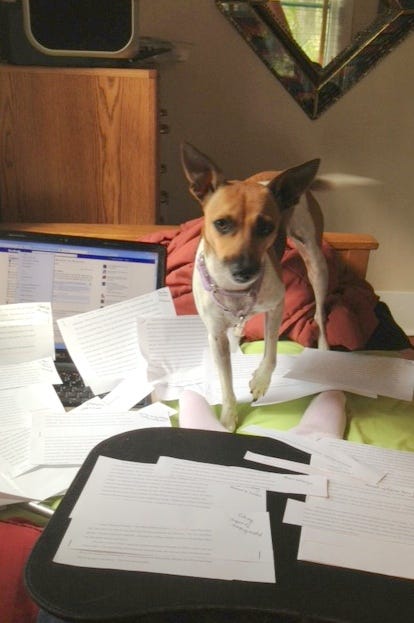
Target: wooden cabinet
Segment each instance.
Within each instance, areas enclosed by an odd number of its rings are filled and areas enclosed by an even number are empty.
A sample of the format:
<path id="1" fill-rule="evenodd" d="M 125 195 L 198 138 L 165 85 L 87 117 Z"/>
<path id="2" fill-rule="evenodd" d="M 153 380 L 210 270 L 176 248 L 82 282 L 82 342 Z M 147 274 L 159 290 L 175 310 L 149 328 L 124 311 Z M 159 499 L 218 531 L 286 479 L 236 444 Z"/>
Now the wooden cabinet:
<path id="1" fill-rule="evenodd" d="M 0 208 L 2 221 L 34 222 L 51 221 L 134 224 L 151 224 L 157 221 L 158 191 L 158 146 L 157 71 L 151 69 L 55 68 L 0 65 Z"/>

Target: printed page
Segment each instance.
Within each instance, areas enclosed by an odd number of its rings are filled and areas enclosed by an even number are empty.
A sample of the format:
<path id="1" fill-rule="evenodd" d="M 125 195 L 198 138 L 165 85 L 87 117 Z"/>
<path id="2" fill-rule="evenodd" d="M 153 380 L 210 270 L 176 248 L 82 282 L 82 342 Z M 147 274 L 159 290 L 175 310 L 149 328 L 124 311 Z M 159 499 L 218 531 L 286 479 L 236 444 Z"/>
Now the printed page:
<path id="1" fill-rule="evenodd" d="M 3 365 L 20 363 L 50 357 L 54 358 L 55 353 L 53 327 L 51 304 L 47 302 L 43 303 L 32 303 L 8 304 L 0 306 L 0 360 Z"/>
<path id="2" fill-rule="evenodd" d="M 285 431 L 280 431 L 268 429 L 253 425 L 245 427 L 244 431 L 249 433 L 274 439 L 296 448 L 311 455 L 311 466 L 315 468 L 317 472 L 331 477 L 334 473 L 337 477 L 343 474 L 346 476 L 345 480 L 348 481 L 350 476 L 368 483 L 375 484 L 381 481 L 387 473 L 383 466 L 377 466 L 373 467 L 351 456 L 349 452 L 346 452 L 347 442 L 342 442 L 346 445 L 339 445 L 331 442 L 335 442 L 339 440 L 330 440 L 323 438 L 319 439 L 315 439 L 307 435 L 302 435 Z M 265 459 L 271 462 L 272 459 Z"/>
<path id="3" fill-rule="evenodd" d="M 58 384 L 62 382 L 52 358 L 47 358 L 39 359 L 20 363 L 0 365 L 0 391 L 4 389 L 15 388 L 33 384 Z"/>
<path id="4" fill-rule="evenodd" d="M 30 460 L 35 465 L 81 465 L 90 451 L 99 443 L 115 435 L 128 431 L 151 427 L 171 426 L 169 415 L 170 409 L 161 404 L 152 405 L 152 409 L 145 408 L 126 412 L 113 412 L 106 410 L 74 410 L 63 414 L 39 414 L 33 418 L 30 445 Z"/>
<path id="5" fill-rule="evenodd" d="M 194 479 L 199 482 L 205 480 L 216 483 L 235 483 L 240 487 L 257 487 L 268 491 L 323 496 L 327 496 L 327 478 L 319 475 L 300 475 L 273 473 L 243 467 L 225 466 L 163 456 L 157 462 L 158 473 L 176 480 L 183 481 Z"/>
<path id="6" fill-rule="evenodd" d="M 381 395 L 403 400 L 411 401 L 413 397 L 414 383 L 414 367 L 411 361 L 402 358 L 381 356 L 362 353 L 339 352 L 305 348 L 303 352 L 299 355 L 291 369 L 284 375 L 288 378 L 330 384 L 333 388 L 368 396 Z"/>
<path id="7" fill-rule="evenodd" d="M 37 384 L 10 389 L 0 390 L 0 434 L 6 433 L 6 431 L 18 428 L 31 427 L 33 415 L 40 412 L 49 411 L 64 413 L 64 408 L 54 388 L 50 385 Z"/>
<path id="8" fill-rule="evenodd" d="M 141 315 L 176 315 L 169 288 L 163 288 L 152 293 L 137 297 L 96 310 L 58 320 L 58 324 L 68 350 L 84 382 L 96 394 L 110 391 L 133 370 L 146 379 L 147 364 L 140 350 L 138 341 L 137 318 Z"/>
<path id="9" fill-rule="evenodd" d="M 31 428 L 29 426 L 16 428 L 4 432 L 0 432 L 0 472 L 7 477 L 13 478 L 31 469 L 33 466 L 30 460 L 30 446 Z"/>
<path id="10" fill-rule="evenodd" d="M 208 347 L 208 336 L 204 324 L 199 316 L 184 315 L 173 317 L 142 317 L 138 319 L 138 333 L 141 350 L 148 363 L 148 377 L 151 382 L 165 377 L 169 380 L 175 375 L 182 380 L 183 376 L 188 380 L 194 377 L 194 371 L 196 379 L 200 378 L 201 368 L 204 358 L 204 354 Z"/>
<path id="11" fill-rule="evenodd" d="M 302 526 L 298 555 L 298 559 L 414 579 L 414 490 L 409 492 L 378 486 L 340 483 L 330 480 L 329 487 L 329 497 L 325 500 L 307 498 L 306 503 L 300 503 L 295 500 L 288 500 L 284 521 Z"/>
<path id="12" fill-rule="evenodd" d="M 117 514 L 112 518 L 114 527 L 110 530 L 108 525 L 93 521 L 86 526 L 72 520 L 53 560 L 58 563 L 97 568 L 106 568 L 169 574 L 193 577 L 201 577 L 215 579 L 273 583 L 276 582 L 270 528 L 267 512 L 257 516 L 247 515 L 243 511 L 241 519 L 238 513 L 229 516 L 220 511 L 197 514 L 193 513 L 184 512 L 177 518 L 155 516 L 147 518 L 146 523 L 130 520 L 125 525 L 124 529 L 116 522 Z M 137 541 L 134 547 L 128 542 L 128 552 L 124 552 L 122 543 L 124 534 L 136 536 Z M 113 551 L 105 551 L 97 544 L 108 537 L 112 538 Z M 220 552 L 221 543 L 234 543 L 236 534 L 239 538 L 236 546 L 232 551 L 229 547 Z M 183 523 L 183 518 L 190 518 L 195 522 L 190 527 Z M 245 521 L 248 527 L 240 530 L 237 526 L 240 521 Z M 206 525 L 209 520 L 220 525 L 219 529 Z M 257 546 L 254 561 L 251 553 L 252 543 Z M 160 538 L 149 541 L 147 536 L 156 533 Z M 227 558 L 229 550 L 237 554 Z M 170 550 L 172 542 L 176 544 L 174 551 Z M 143 543 L 142 535 L 147 537 Z M 84 546 L 89 543 L 89 549 Z"/>
<path id="13" fill-rule="evenodd" d="M 292 366 L 297 356 L 279 354 L 277 358 L 277 365 L 271 379 L 270 385 L 265 395 L 253 403 L 249 387 L 249 383 L 254 372 L 259 366 L 263 355 L 246 355 L 239 351 L 231 355 L 233 379 L 233 387 L 238 403 L 251 403 L 252 407 L 279 403 L 318 393 L 332 388 L 329 384 L 325 384 L 301 381 L 284 376 Z M 205 364 L 206 397 L 210 404 L 222 404 L 221 386 L 217 369 L 210 354 Z"/>
<path id="14" fill-rule="evenodd" d="M 30 458 L 30 445 L 32 421 L 35 416 L 47 413 L 53 410 L 61 414 L 65 412 L 53 386 L 43 385 L 34 385 L 26 388 L 18 388 L 9 392 L 5 390 L 0 393 L 3 397 L 3 407 L 5 411 L 0 416 L 0 425 L 3 418 L 6 425 L 0 427 L 0 472 L 9 477 L 14 478 L 35 467 Z"/>
<path id="15" fill-rule="evenodd" d="M 386 474 L 377 484 L 358 483 L 352 478 L 338 478 L 333 472 L 329 482 L 329 497 L 325 499 L 306 498 L 306 503 L 288 500 L 284 521 L 302 526 L 298 559 L 407 578 L 414 579 L 414 474 L 414 453 L 402 452 L 361 444 L 325 439 L 322 444 L 331 452 L 340 451 L 342 456 L 346 455 L 359 463 L 363 462 L 373 470 L 387 469 Z M 332 469 L 333 464 L 328 452 L 324 455 L 312 455 L 311 465 L 327 471 Z"/>
<path id="16" fill-rule="evenodd" d="M 213 478 L 198 478 L 192 474 L 182 480 L 178 480 L 172 475 L 166 475 L 158 469 L 156 464 L 113 459 L 100 455 L 90 476 L 72 511 L 71 517 L 89 517 L 95 514 L 100 515 L 106 512 L 107 507 L 116 507 L 118 512 L 124 516 L 138 514 L 143 506 L 151 505 L 157 513 L 166 513 L 166 507 L 193 508 L 201 511 L 210 509 L 215 506 L 223 508 L 243 508 L 258 512 L 266 511 L 266 499 L 265 490 L 252 486 L 240 486 L 235 478 L 219 482 Z"/>

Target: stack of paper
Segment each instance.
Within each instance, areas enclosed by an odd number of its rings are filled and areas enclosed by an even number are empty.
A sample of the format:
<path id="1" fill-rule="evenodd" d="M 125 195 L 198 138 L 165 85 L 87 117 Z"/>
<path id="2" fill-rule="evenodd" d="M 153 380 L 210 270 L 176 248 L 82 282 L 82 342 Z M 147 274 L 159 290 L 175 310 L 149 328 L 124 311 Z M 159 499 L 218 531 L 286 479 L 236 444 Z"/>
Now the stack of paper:
<path id="1" fill-rule="evenodd" d="M 54 558 L 55 562 L 80 566 L 122 569 L 233 580 L 264 582 L 275 582 L 275 576 L 269 516 L 266 510 L 266 490 L 327 496 L 326 478 L 322 476 L 303 476 L 276 474 L 244 468 L 224 466 L 164 457 L 160 457 L 157 464 L 139 463 L 99 457 L 87 482 L 72 512 L 70 525 Z"/>

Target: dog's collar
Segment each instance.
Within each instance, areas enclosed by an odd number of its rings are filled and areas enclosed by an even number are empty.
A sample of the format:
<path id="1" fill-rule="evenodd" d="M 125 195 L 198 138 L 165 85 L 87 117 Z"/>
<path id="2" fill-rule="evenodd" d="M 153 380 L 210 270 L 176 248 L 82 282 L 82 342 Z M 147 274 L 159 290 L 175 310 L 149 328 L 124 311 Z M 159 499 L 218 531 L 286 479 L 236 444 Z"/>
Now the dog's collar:
<path id="1" fill-rule="evenodd" d="M 263 276 L 263 270 L 261 270 L 256 280 L 247 288 L 243 290 L 233 290 L 221 288 L 214 282 L 209 273 L 206 265 L 204 256 L 201 252 L 197 258 L 196 264 L 199 272 L 202 284 L 205 290 L 209 292 L 217 305 L 226 312 L 230 313 L 238 319 L 236 326 L 242 328 L 247 317 L 252 310 L 256 302 L 258 293 L 262 284 Z M 241 308 L 234 310 L 227 306 L 224 300 L 234 297 L 248 297 L 247 303 Z"/>

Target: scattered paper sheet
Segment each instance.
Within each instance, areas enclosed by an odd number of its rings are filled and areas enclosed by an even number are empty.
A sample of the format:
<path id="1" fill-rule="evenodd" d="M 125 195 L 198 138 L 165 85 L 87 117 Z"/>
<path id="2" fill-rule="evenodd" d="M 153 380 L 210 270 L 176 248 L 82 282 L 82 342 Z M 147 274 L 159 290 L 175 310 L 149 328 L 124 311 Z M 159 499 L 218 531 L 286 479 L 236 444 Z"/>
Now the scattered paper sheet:
<path id="1" fill-rule="evenodd" d="M 249 383 L 254 372 L 258 367 L 262 359 L 262 355 L 246 355 L 239 351 L 231 354 L 233 381 L 233 387 L 238 403 L 250 403 L 255 406 L 280 403 L 318 393 L 333 388 L 325 383 L 314 383 L 287 378 L 284 374 L 292 367 L 297 355 L 278 355 L 276 368 L 272 376 L 269 388 L 264 396 L 253 403 L 249 387 Z M 210 356 L 206 359 L 204 373 L 204 380 L 206 387 L 205 393 L 209 404 L 221 404 L 222 400 L 221 386 L 217 369 L 213 362 L 212 357 Z"/>
<path id="2" fill-rule="evenodd" d="M 64 408 L 59 399 L 53 386 L 49 385 L 36 384 L 10 389 L 4 389 L 0 391 L 0 435 L 4 434 L 8 431 L 17 428 L 26 428 L 31 426 L 32 422 L 32 418 L 34 414 L 45 411 L 64 412 Z"/>
<path id="3" fill-rule="evenodd" d="M 131 409 L 154 391 L 154 385 L 145 379 L 138 377 L 135 370 L 128 374 L 114 389 L 103 397 L 101 401 L 103 408 L 113 411 L 127 411 Z"/>
<path id="4" fill-rule="evenodd" d="M 5 476 L 14 478 L 35 467 L 30 458 L 30 442 L 32 422 L 36 415 L 52 411 L 63 414 L 64 409 L 53 386 L 40 384 L 21 387 L 10 390 L 1 390 L 0 396 L 0 470 Z"/>
<path id="5" fill-rule="evenodd" d="M 57 371 L 52 357 L 6 365 L 0 365 L 0 390 L 21 387 L 28 385 L 40 383 L 43 384 L 57 384 L 61 383 L 61 379 Z"/>
<path id="6" fill-rule="evenodd" d="M 35 500 L 41 501 L 51 497 L 65 493 L 71 483 L 75 477 L 78 471 L 78 467 L 37 467 L 25 473 L 13 480 L 14 484 L 23 492 L 26 497 Z"/>
<path id="7" fill-rule="evenodd" d="M 370 396 L 381 395 L 403 400 L 411 401 L 413 397 L 414 381 L 414 367 L 410 361 L 403 358 L 378 356 L 373 354 L 329 351 L 305 348 L 303 352 L 297 357 L 292 368 L 284 375 L 289 378 L 320 383 L 330 383 L 332 388 Z"/>
<path id="8" fill-rule="evenodd" d="M 171 409 L 159 403 L 139 410 L 123 412 L 113 412 L 105 410 L 95 410 L 89 411 L 85 409 L 61 414 L 40 414 L 34 417 L 30 438 L 30 459 L 33 465 L 81 465 L 90 451 L 100 442 L 120 433 L 143 428 L 165 426 L 171 426 L 170 417 Z"/>
<path id="9" fill-rule="evenodd" d="M 311 460 L 311 463 L 325 473 L 340 472 L 353 476 L 356 478 L 372 484 L 376 484 L 382 480 L 387 472 L 379 466 L 371 467 L 371 466 L 361 462 L 345 451 L 346 446 L 340 444 L 341 440 L 332 440 L 327 438 L 315 439 L 306 435 L 300 435 L 286 431 L 281 431 L 266 429 L 256 426 L 248 426 L 243 430 L 249 433 L 267 437 L 280 441 L 305 452 L 312 455 L 313 460 L 317 456 L 323 461 L 329 461 L 329 468 L 324 469 L 324 464 L 320 465 Z"/>
<path id="10" fill-rule="evenodd" d="M 266 490 L 276 492 L 303 494 L 322 496 L 327 496 L 327 481 L 326 477 L 318 475 L 306 476 L 308 475 L 277 474 L 241 467 L 231 467 L 163 456 L 157 462 L 158 473 L 164 476 L 168 476 L 175 480 L 184 481 L 193 479 L 199 482 L 206 479 L 216 482 L 236 482 L 239 486 L 250 487 L 254 486 Z"/>
<path id="11" fill-rule="evenodd" d="M 154 292 L 137 297 L 96 310 L 68 317 L 58 320 L 58 324 L 68 350 L 85 384 L 90 387 L 95 394 L 100 394 L 111 390 L 134 369 L 146 379 L 147 363 L 141 353 L 138 342 L 137 319 L 140 315 L 175 315 L 175 309 L 169 288 L 163 288 Z"/>
<path id="12" fill-rule="evenodd" d="M 138 333 L 141 350 L 148 363 L 148 377 L 151 382 L 163 378 L 168 375 L 173 374 L 190 378 L 194 369 L 199 370 L 202 365 L 205 352 L 208 348 L 208 338 L 206 329 L 200 317 L 195 315 L 184 315 L 173 317 L 138 317 Z M 197 379 L 201 372 L 197 371 Z"/>
<path id="13" fill-rule="evenodd" d="M 30 461 L 30 446 L 31 426 L 16 428 L 0 433 L 0 470 L 4 476 L 13 478 L 29 470 L 34 466 Z"/>
<path id="14" fill-rule="evenodd" d="M 44 303 L 25 303 L 0 305 L 0 360 L 3 365 L 20 363 L 50 357 L 54 358 L 55 352 L 51 303 Z"/>
<path id="15" fill-rule="evenodd" d="M 12 479 L 7 477 L 4 473 L 0 473 L 0 507 L 6 505 L 28 500 L 32 498 L 30 496 L 26 497 L 23 492 L 16 484 Z"/>

